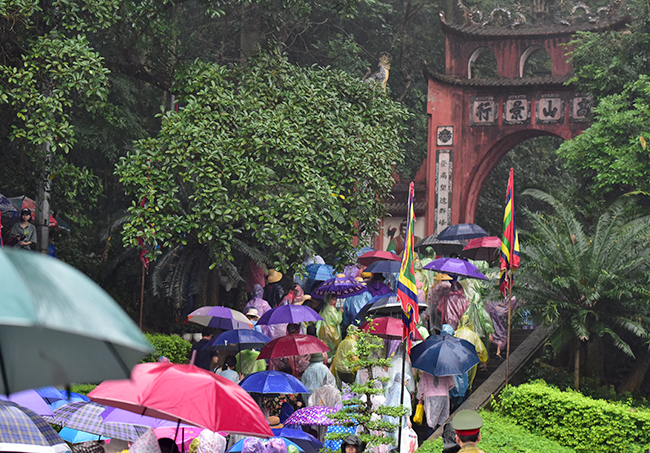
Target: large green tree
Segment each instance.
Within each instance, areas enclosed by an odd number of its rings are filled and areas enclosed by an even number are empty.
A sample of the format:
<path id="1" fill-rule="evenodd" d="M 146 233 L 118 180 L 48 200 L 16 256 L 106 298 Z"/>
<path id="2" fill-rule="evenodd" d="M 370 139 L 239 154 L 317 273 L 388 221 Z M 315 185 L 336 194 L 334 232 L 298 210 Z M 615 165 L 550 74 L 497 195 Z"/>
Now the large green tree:
<path id="1" fill-rule="evenodd" d="M 328 257 L 346 259 L 352 248 L 352 237 L 372 234 L 385 210 L 382 200 L 393 186 L 392 169 L 403 149 L 406 110 L 373 85 L 360 82 L 339 71 L 294 66 L 280 56 L 263 56 L 243 68 L 197 63 L 178 76 L 175 87 L 180 102 L 178 111 L 162 113 L 162 129 L 156 137 L 139 141 L 134 149 L 117 165 L 117 174 L 133 198 L 129 220 L 124 226 L 124 241 L 130 246 L 137 246 L 140 237 L 148 247 L 152 257 L 178 245 L 189 248 L 201 246 L 212 262 L 233 279 L 239 278 L 244 262 L 236 260 L 235 250 L 249 250 L 249 258 L 258 253 L 264 255 L 269 265 L 285 269 L 314 251 Z"/>
<path id="2" fill-rule="evenodd" d="M 648 363 L 647 342 L 650 337 L 650 294 L 647 289 L 648 273 L 650 266 L 650 249 L 646 246 L 650 235 L 650 216 L 639 215 L 635 204 L 624 198 L 610 206 L 592 227 L 583 225 L 578 214 L 549 194 L 536 190 L 528 190 L 523 194 L 532 196 L 549 204 L 554 209 L 551 214 L 527 212 L 534 226 L 534 231 L 522 241 L 522 267 L 517 273 L 517 292 L 543 323 L 555 329 L 554 337 L 556 345 L 573 340 L 575 359 L 574 375 L 575 387 L 579 388 L 581 350 L 584 343 L 597 337 L 608 336 L 623 353 Z M 636 352 L 630 341 L 625 341 L 628 336 L 636 339 Z M 591 356 L 589 360 L 600 360 Z"/>

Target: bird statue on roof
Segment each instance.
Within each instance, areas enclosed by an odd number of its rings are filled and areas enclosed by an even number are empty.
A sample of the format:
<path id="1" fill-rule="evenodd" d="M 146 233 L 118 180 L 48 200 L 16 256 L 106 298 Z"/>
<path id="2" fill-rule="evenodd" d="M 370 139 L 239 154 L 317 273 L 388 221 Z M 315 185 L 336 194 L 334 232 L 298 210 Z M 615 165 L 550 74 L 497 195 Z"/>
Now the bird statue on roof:
<path id="1" fill-rule="evenodd" d="M 389 72 L 392 58 L 391 55 L 385 52 L 381 52 L 379 60 L 379 69 L 371 75 L 369 67 L 362 80 L 367 83 L 374 82 L 381 84 L 383 91 L 387 90 L 386 89 L 387 81 L 389 77 Z"/>

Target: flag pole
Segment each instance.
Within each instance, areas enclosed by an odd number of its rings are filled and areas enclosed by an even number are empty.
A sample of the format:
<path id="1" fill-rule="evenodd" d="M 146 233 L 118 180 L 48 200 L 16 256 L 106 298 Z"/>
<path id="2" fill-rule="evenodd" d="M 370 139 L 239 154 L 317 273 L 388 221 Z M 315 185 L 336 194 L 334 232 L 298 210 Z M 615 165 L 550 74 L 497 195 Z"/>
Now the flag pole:
<path id="1" fill-rule="evenodd" d="M 403 348 L 401 378 L 401 385 L 399 405 L 398 407 L 402 407 L 404 395 L 405 368 L 406 356 L 406 351 L 407 347 L 406 342 L 406 338 L 403 342 Z M 403 423 L 403 419 L 404 415 L 399 416 L 398 440 L 398 444 L 397 453 L 401 452 L 402 429 Z"/>
<path id="2" fill-rule="evenodd" d="M 144 298 L 145 276 L 145 263 L 143 262 L 141 263 L 142 267 L 142 272 L 141 293 L 140 309 L 139 320 L 139 327 L 141 331 L 143 327 L 143 308 Z"/>
<path id="3" fill-rule="evenodd" d="M 509 359 L 510 355 L 511 335 L 511 319 L 512 315 L 511 310 L 511 303 L 510 303 L 512 296 L 512 270 L 509 270 L 506 277 L 509 279 L 507 300 L 506 300 L 508 311 L 507 349 L 506 352 L 506 367 L 505 384 L 507 387 L 509 380 Z"/>

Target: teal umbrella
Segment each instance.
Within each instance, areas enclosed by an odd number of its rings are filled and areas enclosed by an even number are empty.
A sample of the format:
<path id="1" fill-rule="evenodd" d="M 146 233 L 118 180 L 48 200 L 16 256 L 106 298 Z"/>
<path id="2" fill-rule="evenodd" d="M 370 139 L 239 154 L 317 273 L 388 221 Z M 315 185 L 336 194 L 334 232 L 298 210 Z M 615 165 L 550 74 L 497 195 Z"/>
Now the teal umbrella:
<path id="1" fill-rule="evenodd" d="M 30 251 L 2 249 L 0 253 L 0 274 L 3 279 L 0 296 L 0 392 L 5 394 L 38 387 L 128 378 L 132 367 L 152 349 L 136 325 L 111 297 L 85 275 L 59 260 Z"/>

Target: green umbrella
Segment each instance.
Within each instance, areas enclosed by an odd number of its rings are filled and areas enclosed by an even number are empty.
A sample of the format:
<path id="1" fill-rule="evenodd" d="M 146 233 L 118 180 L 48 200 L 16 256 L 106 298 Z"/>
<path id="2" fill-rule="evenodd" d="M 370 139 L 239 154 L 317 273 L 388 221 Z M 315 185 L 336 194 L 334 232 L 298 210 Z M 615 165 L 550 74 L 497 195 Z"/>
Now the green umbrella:
<path id="1" fill-rule="evenodd" d="M 108 379 L 121 379 L 130 377 L 130 370 L 146 353 L 151 352 L 151 347 L 135 324 L 109 295 L 82 273 L 56 259 L 30 251 L 0 249 L 0 274 L 3 279 L 0 291 L 0 392 L 7 394 L 26 389 L 52 385 L 99 382 Z"/>

